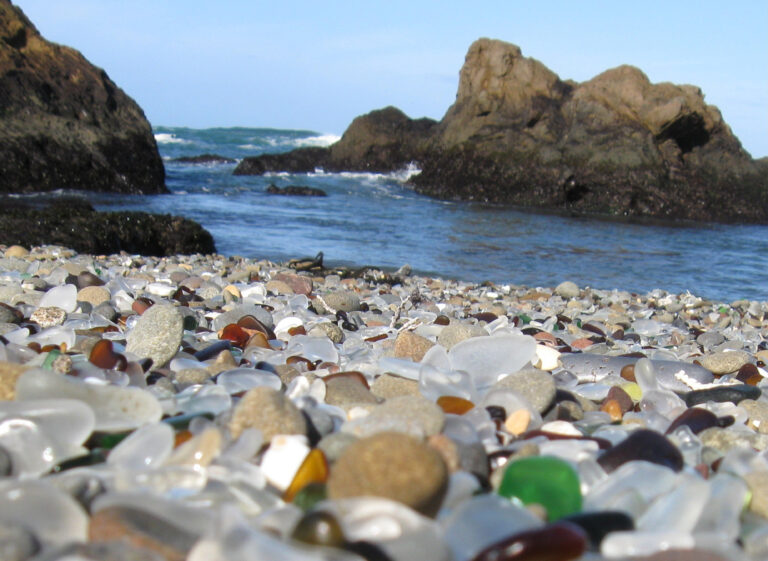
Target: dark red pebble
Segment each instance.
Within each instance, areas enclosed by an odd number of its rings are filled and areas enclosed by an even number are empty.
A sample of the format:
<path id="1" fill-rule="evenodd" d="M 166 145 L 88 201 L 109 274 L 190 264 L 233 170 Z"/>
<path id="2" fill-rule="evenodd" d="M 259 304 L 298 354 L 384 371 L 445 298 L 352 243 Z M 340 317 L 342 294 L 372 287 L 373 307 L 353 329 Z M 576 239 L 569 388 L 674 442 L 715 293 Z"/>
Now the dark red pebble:
<path id="1" fill-rule="evenodd" d="M 515 534 L 487 548 L 474 557 L 472 561 L 567 561 L 579 558 L 587 550 L 588 536 L 580 526 L 569 522 L 558 522 L 543 527 Z"/>
<path id="2" fill-rule="evenodd" d="M 639 429 L 630 434 L 627 438 L 601 455 L 598 459 L 598 463 L 609 473 L 613 471 L 625 463 L 634 460 L 642 460 L 668 467 L 677 472 L 681 470 L 684 463 L 679 449 L 660 433 L 647 429 Z"/>
<path id="3" fill-rule="evenodd" d="M 635 528 L 633 519 L 626 513 L 622 511 L 596 511 L 592 512 L 583 512 L 570 515 L 559 520 L 559 522 L 569 522 L 577 525 L 585 531 L 589 539 L 591 547 L 595 549 L 599 549 L 600 544 L 607 534 L 617 531 L 631 531 Z"/>
<path id="4" fill-rule="evenodd" d="M 710 427 L 718 426 L 718 419 L 715 414 L 707 410 L 699 408 L 690 408 L 678 416 L 670 425 L 665 434 L 670 434 L 679 427 L 684 425 L 689 427 L 694 434 L 696 434 Z"/>

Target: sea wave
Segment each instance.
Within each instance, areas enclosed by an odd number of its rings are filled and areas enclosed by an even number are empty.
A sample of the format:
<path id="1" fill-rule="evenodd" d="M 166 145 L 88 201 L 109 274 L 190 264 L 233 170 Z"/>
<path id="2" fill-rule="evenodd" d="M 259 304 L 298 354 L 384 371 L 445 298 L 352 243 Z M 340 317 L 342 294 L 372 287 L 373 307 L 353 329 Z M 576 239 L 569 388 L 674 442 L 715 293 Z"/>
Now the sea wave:
<path id="1" fill-rule="evenodd" d="M 332 145 L 341 139 L 340 136 L 332 134 L 324 134 L 322 135 L 312 136 L 293 140 L 292 144 L 298 147 L 324 147 Z"/>
<path id="2" fill-rule="evenodd" d="M 162 144 L 191 144 L 192 141 L 184 139 L 178 138 L 175 134 L 171 133 L 155 133 L 154 137 L 157 143 Z"/>
<path id="3" fill-rule="evenodd" d="M 411 162 L 405 167 L 395 171 L 387 173 L 365 172 L 328 172 L 318 166 L 313 172 L 301 173 L 279 172 L 268 172 L 264 173 L 264 177 L 286 177 L 295 176 L 318 177 L 338 176 L 347 179 L 352 179 L 364 182 L 393 181 L 400 183 L 404 183 L 414 176 L 422 172 L 415 163 Z"/>

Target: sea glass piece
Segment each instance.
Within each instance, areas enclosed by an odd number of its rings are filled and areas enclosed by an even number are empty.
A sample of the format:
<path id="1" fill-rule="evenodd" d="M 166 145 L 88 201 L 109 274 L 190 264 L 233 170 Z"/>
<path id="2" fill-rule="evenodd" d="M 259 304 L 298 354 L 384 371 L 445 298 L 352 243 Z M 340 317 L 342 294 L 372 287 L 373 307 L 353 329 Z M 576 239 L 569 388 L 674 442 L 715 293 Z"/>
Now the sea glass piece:
<path id="1" fill-rule="evenodd" d="M 442 396 L 454 396 L 471 401 L 476 400 L 477 394 L 474 383 L 471 376 L 466 372 L 458 370 L 453 370 L 436 367 L 430 364 L 421 364 L 418 375 L 419 389 L 420 393 L 425 397 L 431 400 L 435 400 Z"/>
<path id="2" fill-rule="evenodd" d="M 311 450 L 302 463 L 292 481 L 284 493 L 283 497 L 286 502 L 292 502 L 299 491 L 311 484 L 324 484 L 327 480 L 329 473 L 329 469 L 327 461 L 323 452 L 320 449 L 316 448 Z"/>
<path id="3" fill-rule="evenodd" d="M 510 374 L 518 371 L 528 363 L 536 360 L 536 343 L 532 336 L 510 334 L 508 335 L 472 337 L 453 346 L 448 353 L 453 370 L 462 370 L 470 374 L 475 385 L 479 389 L 487 388 L 495 383 L 501 375 Z"/>
<path id="4" fill-rule="evenodd" d="M 19 401 L 57 397 L 80 400 L 93 410 L 95 417 L 95 430 L 114 432 L 136 428 L 141 425 L 158 421 L 162 415 L 162 408 L 159 402 L 150 392 L 134 387 L 122 387 L 89 383 L 70 376 L 66 376 L 43 370 L 34 369 L 24 372 L 17 381 L 15 398 Z"/>
<path id="5" fill-rule="evenodd" d="M 6 484 L 0 488 L 0 524 L 15 523 L 34 529 L 36 537 L 46 546 L 53 547 L 72 542 L 82 542 L 87 541 L 88 517 L 81 505 L 69 495 L 42 481 L 15 481 Z"/>
<path id="6" fill-rule="evenodd" d="M 170 425 L 160 422 L 148 424 L 136 430 L 113 448 L 107 459 L 107 463 L 112 466 L 129 470 L 140 470 L 157 467 L 165 462 L 172 452 L 174 443 L 174 432 Z"/>
<path id="7" fill-rule="evenodd" d="M 218 375 L 216 383 L 227 391 L 230 395 L 246 391 L 255 387 L 263 386 L 267 386 L 277 390 L 281 390 L 282 382 L 278 376 L 270 372 L 258 369 L 248 368 L 238 368 L 222 372 Z"/>
<path id="8" fill-rule="evenodd" d="M 635 529 L 635 525 L 633 519 L 626 512 L 614 510 L 583 512 L 567 516 L 560 521 L 565 522 L 570 522 L 579 526 L 586 532 L 592 547 L 598 550 L 602 541 L 609 533 L 619 531 L 631 531 Z"/>
<path id="9" fill-rule="evenodd" d="M 680 474 L 674 487 L 670 492 L 658 497 L 637 521 L 637 530 L 645 532 L 657 532 L 668 531 L 680 533 L 691 533 L 709 497 L 709 484 L 697 475 Z"/>
<path id="10" fill-rule="evenodd" d="M 718 419 L 715 414 L 703 408 L 694 407 L 687 410 L 674 419 L 666 431 L 666 434 L 671 434 L 676 429 L 681 426 L 686 426 L 690 428 L 694 435 L 706 429 L 714 426 L 718 426 Z"/>
<path id="11" fill-rule="evenodd" d="M 99 368 L 110 369 L 116 368 L 123 369 L 127 366 L 127 362 L 124 356 L 114 351 L 112 341 L 103 338 L 94 345 L 89 356 L 89 361 Z"/>
<path id="12" fill-rule="evenodd" d="M 540 528 L 526 531 L 512 535 L 480 552 L 472 561 L 544 561 L 549 560 L 568 561 L 580 558 L 586 550 L 588 543 L 587 535 L 581 527 L 569 522 L 559 522 Z"/>
<path id="13" fill-rule="evenodd" d="M 472 409 L 475 405 L 469 400 L 455 396 L 442 396 L 437 399 L 437 404 L 445 413 L 461 415 Z"/>
<path id="14" fill-rule="evenodd" d="M 54 306 L 62 309 L 68 313 L 74 312 L 77 306 L 77 286 L 70 284 L 64 284 L 64 285 L 53 287 L 44 294 L 38 305 L 39 308 Z"/>
<path id="15" fill-rule="evenodd" d="M 511 462 L 506 469 L 498 492 L 502 496 L 521 501 L 524 505 L 537 504 L 543 506 L 546 510 L 548 520 L 553 521 L 581 510 L 582 499 L 578 474 L 568 462 L 552 457 L 539 456 L 524 458 Z"/>
<path id="16" fill-rule="evenodd" d="M 292 539 L 308 544 L 317 546 L 336 547 L 342 546 L 346 541 L 340 524 L 338 520 L 333 514 L 319 510 L 306 513 L 298 522 L 291 535 Z"/>
<path id="17" fill-rule="evenodd" d="M 450 547 L 456 561 L 468 561 L 480 552 L 513 534 L 541 527 L 543 522 L 527 509 L 495 494 L 482 494 L 471 498 L 454 508 L 440 521 L 446 541 Z"/>

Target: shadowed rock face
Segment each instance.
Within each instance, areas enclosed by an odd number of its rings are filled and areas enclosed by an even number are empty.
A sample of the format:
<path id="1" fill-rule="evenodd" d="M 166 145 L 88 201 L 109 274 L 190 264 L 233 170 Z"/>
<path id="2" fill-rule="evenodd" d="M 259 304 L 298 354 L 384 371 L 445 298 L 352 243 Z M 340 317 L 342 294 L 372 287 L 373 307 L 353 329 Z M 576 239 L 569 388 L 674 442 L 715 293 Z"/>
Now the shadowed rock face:
<path id="1" fill-rule="evenodd" d="M 27 247 L 46 244 L 62 245 L 82 253 L 107 254 L 123 252 L 155 256 L 166 256 L 180 254 L 210 254 L 216 251 L 212 235 L 200 225 L 192 220 L 176 216 L 129 211 L 109 212 L 98 212 L 85 200 L 70 198 L 55 199 L 49 203 L 45 200 L 25 201 L 9 198 L 0 198 L 0 240 L 7 245 L 17 244 Z"/>
<path id="2" fill-rule="evenodd" d="M 0 0 L 0 192 L 48 191 L 63 188 L 130 193 L 166 193 L 164 169 L 150 126 L 139 106 L 112 82 L 104 71 L 93 66 L 78 51 L 46 41 L 21 11 L 7 0 Z"/>
<path id="3" fill-rule="evenodd" d="M 742 148 L 715 106 L 705 104 L 702 92 L 693 85 L 652 84 L 640 70 L 629 65 L 611 69 L 584 83 L 562 80 L 540 62 L 523 56 L 517 45 L 481 38 L 470 47 L 462 71 L 456 100 L 438 124 L 428 120 L 411 120 L 393 107 L 356 118 L 337 144 L 314 153 L 302 152 L 302 166 L 306 169 L 393 171 L 415 160 L 423 171 L 411 180 L 418 191 L 435 197 L 496 202 L 575 212 L 677 219 L 768 222 L 768 177 L 765 163 L 755 161 Z M 300 151 L 282 155 L 246 159 L 237 170 L 301 171 L 290 166 Z"/>

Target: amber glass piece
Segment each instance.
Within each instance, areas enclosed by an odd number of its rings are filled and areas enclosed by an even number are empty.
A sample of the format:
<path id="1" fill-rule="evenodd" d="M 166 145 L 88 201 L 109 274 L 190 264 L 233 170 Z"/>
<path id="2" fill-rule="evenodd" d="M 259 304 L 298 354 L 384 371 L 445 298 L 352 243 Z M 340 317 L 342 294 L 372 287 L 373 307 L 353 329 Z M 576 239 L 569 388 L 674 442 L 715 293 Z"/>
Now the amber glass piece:
<path id="1" fill-rule="evenodd" d="M 41 351 L 41 345 L 37 342 L 34 341 L 27 344 L 27 347 L 33 350 L 37 353 L 39 354 Z"/>
<path id="2" fill-rule="evenodd" d="M 340 547 L 346 542 L 341 525 L 333 514 L 320 510 L 308 512 L 300 519 L 293 531 L 291 537 L 297 541 L 312 545 L 331 547 Z"/>
<path id="3" fill-rule="evenodd" d="M 636 382 L 634 370 L 634 365 L 626 365 L 621 369 L 620 374 L 622 378 L 631 382 Z"/>
<path id="4" fill-rule="evenodd" d="M 272 340 L 276 339 L 275 333 L 269 328 L 257 319 L 250 315 L 246 315 L 238 320 L 237 325 L 246 330 L 259 331 L 266 335 L 268 340 Z"/>
<path id="5" fill-rule="evenodd" d="M 242 348 L 248 341 L 251 336 L 239 326 L 235 324 L 229 324 L 219 331 L 218 334 L 219 339 L 231 341 L 235 346 Z"/>
<path id="6" fill-rule="evenodd" d="M 745 384 L 752 386 L 756 386 L 763 378 L 754 364 L 747 363 L 740 368 L 736 377 L 737 380 Z"/>
<path id="7" fill-rule="evenodd" d="M 389 336 L 385 333 L 383 333 L 378 335 L 371 337 L 365 339 L 366 342 L 375 342 L 383 340 L 387 338 Z"/>
<path id="8" fill-rule="evenodd" d="M 471 401 L 460 397 L 452 396 L 442 396 L 437 399 L 437 405 L 446 413 L 462 415 L 475 407 Z"/>
<path id="9" fill-rule="evenodd" d="M 371 389 L 365 376 L 365 375 L 358 371 L 342 371 L 323 377 L 326 382 L 334 378 L 340 378 L 344 377 L 351 378 L 355 379 L 364 385 L 367 389 Z"/>
<path id="10" fill-rule="evenodd" d="M 122 357 L 125 364 L 125 359 L 118 353 L 114 352 L 112 340 L 102 339 L 94 345 L 89 356 L 89 361 L 97 367 L 105 369 L 114 369 L 119 363 Z"/>
<path id="11" fill-rule="evenodd" d="M 263 333 L 259 332 L 254 332 L 250 337 L 246 343 L 245 348 L 254 347 L 258 347 L 267 349 L 271 349 L 266 337 Z"/>
<path id="12" fill-rule="evenodd" d="M 286 364 L 293 366 L 299 371 L 304 372 L 311 371 L 315 369 L 315 364 L 309 360 L 301 356 L 296 355 L 290 357 L 286 360 Z"/>
<path id="13" fill-rule="evenodd" d="M 320 449 L 314 448 L 306 457 L 288 488 L 285 492 L 283 497 L 286 502 L 291 502 L 299 491 L 308 485 L 314 483 L 326 483 L 329 473 L 329 469 L 326 458 Z"/>
<path id="14" fill-rule="evenodd" d="M 622 420 L 623 414 L 621 406 L 616 399 L 609 399 L 604 402 L 601 407 L 600 410 L 609 414 L 612 421 L 614 422 Z"/>
<path id="15" fill-rule="evenodd" d="M 182 430 L 175 434 L 174 444 L 174 448 L 177 447 L 191 439 L 193 435 L 189 430 Z"/>
<path id="16" fill-rule="evenodd" d="M 142 315 L 147 309 L 153 305 L 153 302 L 147 298 L 139 297 L 133 302 L 132 306 L 132 310 L 138 314 L 138 315 Z"/>
<path id="17" fill-rule="evenodd" d="M 62 351 L 61 350 L 58 345 L 52 344 L 48 344 L 50 345 L 46 345 L 41 348 L 41 352 L 50 352 L 54 350 L 58 351 Z"/>
<path id="18" fill-rule="evenodd" d="M 306 331 L 304 327 L 305 326 L 295 326 L 297 327 L 293 327 L 288 330 L 288 334 L 292 336 L 299 335 L 306 335 Z"/>

